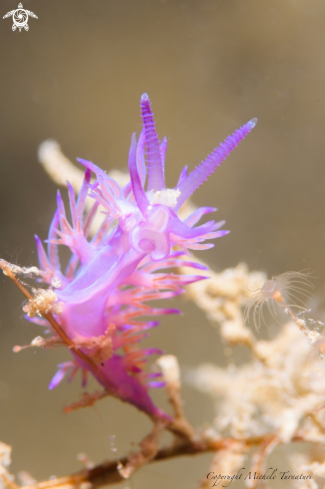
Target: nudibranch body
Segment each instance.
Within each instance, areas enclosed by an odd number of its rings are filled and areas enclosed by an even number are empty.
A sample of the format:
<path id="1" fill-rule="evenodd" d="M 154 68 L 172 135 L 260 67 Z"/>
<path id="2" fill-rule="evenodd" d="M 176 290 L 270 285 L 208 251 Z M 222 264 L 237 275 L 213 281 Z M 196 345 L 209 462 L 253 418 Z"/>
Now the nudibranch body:
<path id="1" fill-rule="evenodd" d="M 231 135 L 187 176 L 187 167 L 181 172 L 177 185 L 172 189 L 166 188 L 164 173 L 167 138 L 159 142 L 149 98 L 147 94 L 141 96 L 141 112 L 143 128 L 138 140 L 132 135 L 128 162 L 131 181 L 123 188 L 93 163 L 83 160 L 78 161 L 86 167 L 85 178 L 76 201 L 72 185 L 68 186 L 72 223 L 68 222 L 63 202 L 58 192 L 57 209 L 50 228 L 46 253 L 40 240 L 36 237 L 40 266 L 49 285 L 56 285 L 55 293 L 60 306 L 54 316 L 68 337 L 97 365 L 95 369 L 75 355 L 75 360 L 60 365 L 57 373 L 50 384 L 50 388 L 55 387 L 67 373 L 73 374 L 81 367 L 85 378 L 89 370 L 103 387 L 113 395 L 131 403 L 153 416 L 160 415 L 148 393 L 148 387 L 161 385 L 157 373 L 145 373 L 145 367 L 148 355 L 162 353 L 157 348 L 140 349 L 139 343 L 157 323 L 143 318 L 180 312 L 170 308 L 158 309 L 149 305 L 149 301 L 157 299 L 167 299 L 182 293 L 184 285 L 203 279 L 202 275 L 179 275 L 163 271 L 181 265 L 201 270 L 206 268 L 184 257 L 191 250 L 202 250 L 210 248 L 214 245 L 204 241 L 226 235 L 228 231 L 220 230 L 224 222 L 211 221 L 195 226 L 203 216 L 214 211 L 212 207 L 200 207 L 183 221 L 178 215 L 181 206 L 250 131 L 256 125 L 256 119 L 251 120 Z M 100 204 L 107 215 L 101 227 L 93 238 L 88 237 L 91 222 Z M 66 245 L 71 251 L 71 258 L 65 273 L 61 270 L 57 246 Z M 89 215 L 84 216 L 85 200 L 89 197 L 95 200 Z M 91 183 L 91 171 L 96 175 L 95 183 Z"/>

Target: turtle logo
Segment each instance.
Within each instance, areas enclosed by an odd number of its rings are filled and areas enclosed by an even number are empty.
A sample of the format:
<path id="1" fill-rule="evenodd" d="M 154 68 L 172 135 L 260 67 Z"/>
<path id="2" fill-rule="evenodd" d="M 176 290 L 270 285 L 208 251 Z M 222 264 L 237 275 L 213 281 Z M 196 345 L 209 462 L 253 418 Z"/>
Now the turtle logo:
<path id="1" fill-rule="evenodd" d="M 28 17 L 30 16 L 37 19 L 39 18 L 32 12 L 28 10 L 23 9 L 23 5 L 19 2 L 18 8 L 9 12 L 6 13 L 3 17 L 3 19 L 12 16 L 13 21 L 12 30 L 14 31 L 18 28 L 20 33 L 22 28 L 24 28 L 26 32 L 27 31 L 29 30 L 28 21 Z"/>

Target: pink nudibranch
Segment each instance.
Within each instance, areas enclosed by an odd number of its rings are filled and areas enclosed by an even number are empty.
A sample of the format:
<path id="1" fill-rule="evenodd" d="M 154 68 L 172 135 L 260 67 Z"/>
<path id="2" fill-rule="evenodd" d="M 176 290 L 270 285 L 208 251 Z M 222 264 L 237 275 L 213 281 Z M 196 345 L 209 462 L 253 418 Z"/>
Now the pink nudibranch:
<path id="1" fill-rule="evenodd" d="M 147 334 L 147 330 L 157 325 L 156 321 L 145 320 L 142 316 L 158 316 L 180 312 L 170 308 L 158 309 L 147 304 L 148 300 L 167 299 L 182 293 L 184 285 L 206 278 L 199 275 L 177 275 L 163 270 L 182 265 L 204 271 L 204 266 L 183 258 L 191 249 L 200 250 L 209 249 L 214 245 L 203 241 L 224 236 L 228 232 L 219 228 L 225 223 L 212 221 L 195 226 L 204 215 L 213 212 L 215 208 L 205 207 L 196 210 L 187 218 L 183 220 L 177 215 L 180 207 L 250 131 L 256 125 L 257 119 L 253 119 L 238 129 L 222 143 L 187 176 L 187 167 L 182 171 L 176 188 L 166 189 L 164 173 L 167 138 L 159 142 L 150 101 L 147 94 L 143 94 L 140 103 L 143 129 L 137 142 L 133 133 L 129 155 L 130 182 L 123 188 L 92 162 L 78 160 L 86 169 L 85 178 L 76 201 L 72 186 L 68 185 L 72 225 L 68 222 L 63 201 L 58 193 L 58 206 L 50 228 L 46 253 L 40 240 L 36 238 L 39 262 L 49 285 L 59 284 L 55 291 L 60 307 L 60 312 L 53 313 L 57 321 L 72 341 L 80 345 L 81 350 L 92 359 L 98 360 L 96 368 L 92 368 L 75 355 L 75 359 L 60 365 L 50 385 L 53 389 L 69 371 L 71 377 L 81 367 L 84 380 L 89 370 L 103 387 L 113 395 L 136 406 L 152 416 L 159 416 L 162 412 L 153 404 L 147 388 L 163 385 L 160 380 L 154 380 L 159 374 L 145 372 L 147 356 L 162 353 L 154 348 L 141 348 L 137 345 Z M 107 215 L 101 227 L 91 240 L 88 236 L 90 225 L 99 205 L 103 206 Z M 58 244 L 67 246 L 71 252 L 71 259 L 66 270 L 62 272 L 57 248 Z M 84 216 L 85 200 L 89 197 L 94 199 L 94 205 L 88 216 Z M 91 171 L 96 175 L 96 183 L 90 184 Z"/>

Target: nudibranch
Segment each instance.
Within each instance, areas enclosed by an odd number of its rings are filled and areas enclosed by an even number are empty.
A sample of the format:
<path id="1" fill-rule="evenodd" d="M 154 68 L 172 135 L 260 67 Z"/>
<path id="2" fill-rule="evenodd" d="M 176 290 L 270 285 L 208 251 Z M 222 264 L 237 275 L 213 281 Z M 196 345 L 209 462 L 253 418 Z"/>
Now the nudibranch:
<path id="1" fill-rule="evenodd" d="M 81 368 L 84 382 L 89 371 L 109 393 L 132 404 L 153 417 L 161 414 L 149 395 L 149 388 L 161 386 L 158 373 L 147 373 L 145 368 L 149 355 L 162 353 L 158 348 L 141 348 L 138 344 L 158 322 L 146 318 L 178 313 L 177 309 L 152 307 L 148 303 L 153 300 L 171 298 L 183 292 L 183 287 L 190 283 L 203 279 L 202 275 L 178 275 L 166 270 L 180 265 L 200 270 L 206 268 L 185 256 L 191 250 L 206 250 L 214 245 L 205 241 L 226 235 L 227 231 L 220 229 L 224 223 L 211 220 L 201 225 L 196 225 L 203 216 L 217 210 L 211 207 L 200 207 L 184 220 L 179 217 L 179 209 L 191 195 L 254 127 L 258 119 L 253 119 L 238 129 L 230 136 L 188 175 L 186 166 L 182 171 L 176 186 L 171 189 L 165 186 L 165 158 L 168 139 L 158 140 L 150 99 L 145 92 L 140 103 L 143 128 L 137 142 L 136 135 L 132 135 L 128 161 L 130 180 L 123 188 L 94 163 L 81 159 L 77 160 L 86 168 L 84 180 L 77 199 L 72 187 L 68 182 L 71 222 L 67 219 L 64 204 L 59 191 L 57 197 L 57 208 L 49 231 L 46 254 L 40 239 L 36 237 L 39 262 L 44 284 L 48 284 L 52 299 L 51 313 L 65 334 L 92 362 L 87 364 L 72 348 L 73 360 L 61 364 L 50 384 L 51 390 L 68 374 L 70 378 Z M 100 207 L 105 209 L 105 219 L 95 235 L 90 239 L 89 231 L 92 220 Z M 71 252 L 71 258 L 65 272 L 61 268 L 57 245 L 65 245 Z M 30 314 L 28 319 L 51 329 L 50 322 Z M 85 216 L 85 200 L 90 197 L 94 202 L 90 211 Z M 92 172 L 95 176 L 95 182 L 90 181 Z"/>

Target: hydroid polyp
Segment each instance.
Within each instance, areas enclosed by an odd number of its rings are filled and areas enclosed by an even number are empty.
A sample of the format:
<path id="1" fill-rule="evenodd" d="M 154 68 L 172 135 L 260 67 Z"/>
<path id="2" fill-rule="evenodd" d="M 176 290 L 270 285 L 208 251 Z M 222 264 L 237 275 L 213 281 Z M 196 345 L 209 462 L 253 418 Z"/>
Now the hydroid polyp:
<path id="1" fill-rule="evenodd" d="M 249 300 L 246 307 L 245 314 L 245 322 L 251 317 L 254 325 L 258 330 L 262 322 L 266 323 L 263 310 L 266 306 L 270 313 L 277 321 L 277 314 L 279 309 L 289 314 L 295 320 L 299 320 L 298 315 L 308 310 L 306 303 L 312 296 L 312 292 L 314 286 L 310 279 L 311 277 L 309 273 L 301 272 L 286 272 L 265 282 L 261 288 L 257 289 Z"/>

